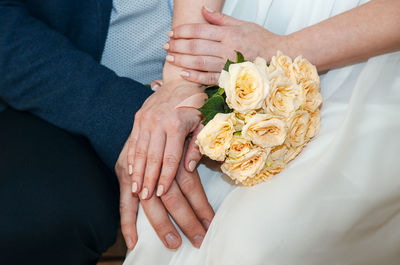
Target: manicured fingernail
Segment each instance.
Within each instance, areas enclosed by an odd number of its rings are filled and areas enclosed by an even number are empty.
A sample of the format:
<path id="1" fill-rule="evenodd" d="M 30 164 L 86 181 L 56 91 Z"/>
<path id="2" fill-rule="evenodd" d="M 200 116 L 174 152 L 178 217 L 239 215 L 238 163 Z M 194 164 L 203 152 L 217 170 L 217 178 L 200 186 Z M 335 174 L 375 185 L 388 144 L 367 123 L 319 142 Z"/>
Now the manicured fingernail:
<path id="1" fill-rule="evenodd" d="M 193 238 L 193 242 L 196 247 L 200 248 L 201 245 L 203 241 L 204 237 L 201 235 L 197 235 Z"/>
<path id="2" fill-rule="evenodd" d="M 167 55 L 166 58 L 167 61 L 172 62 L 174 61 L 174 56 L 170 55 Z"/>
<path id="3" fill-rule="evenodd" d="M 143 199 L 143 200 L 147 199 L 149 193 L 147 188 L 145 188 L 142 190 L 141 199 Z"/>
<path id="4" fill-rule="evenodd" d="M 179 245 L 179 241 L 176 235 L 172 233 L 170 233 L 165 236 L 165 240 L 169 248 L 174 249 L 176 249 Z"/>
<path id="5" fill-rule="evenodd" d="M 131 175 L 133 174 L 133 166 L 130 164 L 129 163 L 128 169 L 129 173 L 128 171 L 129 175 Z"/>
<path id="6" fill-rule="evenodd" d="M 181 71 L 180 75 L 181 73 L 181 76 L 185 77 L 189 77 L 190 73 L 189 75 L 189 72 L 185 71 Z"/>
<path id="7" fill-rule="evenodd" d="M 197 164 L 196 161 L 192 160 L 192 162 L 191 160 L 188 166 L 190 171 L 193 172 Z"/>
<path id="8" fill-rule="evenodd" d="M 160 86 L 157 84 L 155 84 L 151 86 L 151 88 L 153 91 L 157 91 L 157 90 Z"/>
<path id="9" fill-rule="evenodd" d="M 209 12 L 210 13 L 214 13 L 215 11 L 214 10 L 209 8 L 210 7 L 204 6 L 205 10 Z"/>
<path id="10" fill-rule="evenodd" d="M 203 220 L 202 221 L 203 226 L 207 231 L 210 225 L 210 221 L 209 221 L 205 219 Z"/>
<path id="11" fill-rule="evenodd" d="M 167 34 L 167 36 L 171 38 L 171 36 L 172 38 L 174 34 L 173 31 L 169 31 Z"/>
<path id="12" fill-rule="evenodd" d="M 131 238 L 130 237 L 126 237 L 126 244 L 128 249 L 133 249 L 134 245 L 134 244 Z"/>
<path id="13" fill-rule="evenodd" d="M 165 43 L 163 46 L 163 49 L 168 50 L 169 50 L 170 46 L 169 43 Z"/>
<path id="14" fill-rule="evenodd" d="M 159 197 L 162 195 L 163 195 L 164 191 L 164 186 L 163 185 L 159 185 L 157 191 L 156 195 Z"/>
<path id="15" fill-rule="evenodd" d="M 138 186 L 136 182 L 133 182 L 132 185 L 132 193 L 136 193 L 138 189 Z"/>

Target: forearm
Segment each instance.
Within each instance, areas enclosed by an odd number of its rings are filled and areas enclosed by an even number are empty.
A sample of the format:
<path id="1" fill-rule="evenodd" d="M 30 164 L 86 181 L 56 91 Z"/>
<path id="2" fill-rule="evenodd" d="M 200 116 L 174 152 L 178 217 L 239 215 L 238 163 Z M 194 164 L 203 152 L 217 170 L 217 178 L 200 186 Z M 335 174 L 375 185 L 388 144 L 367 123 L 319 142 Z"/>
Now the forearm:
<path id="1" fill-rule="evenodd" d="M 101 65 L 89 55 L 79 50 L 65 37 L 30 15 L 22 4 L 16 1 L 11 6 L 0 2 L 0 70 L 2 74 L 0 80 L 0 98 L 12 107 L 19 110 L 28 111 L 55 125 L 72 133 L 87 137 L 91 142 L 98 153 L 111 169 L 113 165 L 131 128 L 135 112 L 150 93 L 144 86 L 130 79 L 118 77 L 115 73 Z"/>
<path id="2" fill-rule="evenodd" d="M 203 6 L 205 6 L 212 10 L 221 11 L 225 0 L 175 0 L 174 8 L 174 12 L 172 22 L 172 29 L 180 25 L 187 24 L 204 23 L 208 23 L 201 14 L 201 10 Z M 185 83 L 190 83 L 181 77 L 182 68 L 176 66 L 171 64 L 166 61 L 163 72 L 163 82 L 175 81 L 179 81 Z"/>
<path id="3" fill-rule="evenodd" d="M 400 49 L 400 1 L 396 0 L 375 0 L 356 8 L 289 35 L 286 38 L 286 45 L 281 49 L 289 55 L 293 57 L 301 54 L 315 64 L 320 72 L 362 61 L 374 56 Z"/>

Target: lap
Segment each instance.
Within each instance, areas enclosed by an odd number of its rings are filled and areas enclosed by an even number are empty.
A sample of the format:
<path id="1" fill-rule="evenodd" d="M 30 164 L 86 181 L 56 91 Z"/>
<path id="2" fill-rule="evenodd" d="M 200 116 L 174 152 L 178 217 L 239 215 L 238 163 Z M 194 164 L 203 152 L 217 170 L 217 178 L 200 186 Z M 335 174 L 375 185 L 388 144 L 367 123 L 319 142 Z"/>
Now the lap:
<path id="1" fill-rule="evenodd" d="M 0 249 L 4 250 L 1 259 L 9 257 L 11 262 L 21 259 L 17 264 L 25 264 L 25 258 L 17 254 L 21 252 L 31 261 L 36 257 L 45 264 L 54 264 L 56 258 L 57 264 L 88 264 L 95 263 L 101 252 L 106 250 L 113 242 L 115 238 L 115 231 L 119 223 L 118 208 L 119 195 L 117 179 L 96 155 L 86 140 L 80 137 L 74 136 L 49 124 L 29 114 L 8 109 L 0 114 L 0 184 L 0 206 L 2 210 L 0 232 L 2 236 L 0 240 Z"/>

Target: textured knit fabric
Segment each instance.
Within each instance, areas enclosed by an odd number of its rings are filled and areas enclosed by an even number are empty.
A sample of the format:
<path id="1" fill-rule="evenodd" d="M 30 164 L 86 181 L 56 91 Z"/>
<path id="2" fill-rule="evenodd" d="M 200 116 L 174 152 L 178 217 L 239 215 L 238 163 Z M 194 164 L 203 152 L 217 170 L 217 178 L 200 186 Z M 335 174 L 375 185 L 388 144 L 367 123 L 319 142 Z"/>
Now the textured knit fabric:
<path id="1" fill-rule="evenodd" d="M 113 4 L 108 35 L 102 59 L 102 64 L 114 70 L 120 76 L 128 77 L 147 84 L 156 79 L 161 79 L 162 75 L 162 68 L 166 53 L 162 48 L 163 44 L 168 41 L 167 33 L 170 28 L 172 18 L 168 0 L 113 0 Z"/>
<path id="2" fill-rule="evenodd" d="M 56 126 L 72 133 L 87 137 L 97 152 L 110 168 L 113 168 L 124 143 L 132 127 L 135 112 L 140 108 L 146 98 L 151 94 L 151 90 L 129 78 L 119 77 L 111 70 L 100 64 L 109 25 L 112 4 L 112 0 L 92 1 L 70 0 L 5 0 L 0 2 L 0 97 L 6 104 L 15 109 L 30 112 Z M 131 52 L 133 57 L 141 53 L 141 49 L 137 46 Z M 134 38 L 142 38 L 138 35 Z"/>

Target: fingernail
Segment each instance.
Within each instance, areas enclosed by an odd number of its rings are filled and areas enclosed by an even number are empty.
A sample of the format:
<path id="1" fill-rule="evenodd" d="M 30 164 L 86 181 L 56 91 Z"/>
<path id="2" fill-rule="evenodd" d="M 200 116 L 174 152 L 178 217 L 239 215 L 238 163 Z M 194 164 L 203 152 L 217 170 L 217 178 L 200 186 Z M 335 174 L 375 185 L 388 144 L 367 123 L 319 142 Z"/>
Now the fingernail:
<path id="1" fill-rule="evenodd" d="M 191 161 L 190 162 L 188 166 L 190 171 L 193 172 L 195 168 L 197 163 L 195 163 L 197 162 L 193 160 Z"/>
<path id="2" fill-rule="evenodd" d="M 170 55 L 167 55 L 166 58 L 167 61 L 172 62 L 174 61 L 174 56 Z"/>
<path id="3" fill-rule="evenodd" d="M 167 34 L 167 36 L 171 38 L 171 36 L 172 38 L 174 34 L 173 31 L 169 31 Z"/>
<path id="4" fill-rule="evenodd" d="M 165 236 L 165 240 L 169 248 L 174 249 L 178 247 L 179 245 L 179 241 L 177 237 L 172 233 L 170 233 Z"/>
<path id="5" fill-rule="evenodd" d="M 134 246 L 134 244 L 131 238 L 130 237 L 126 237 L 126 244 L 128 249 L 132 249 Z"/>
<path id="6" fill-rule="evenodd" d="M 136 193 L 138 189 L 138 186 L 136 182 L 133 182 L 132 185 L 132 193 Z"/>
<path id="7" fill-rule="evenodd" d="M 143 200 L 147 199 L 149 193 L 147 188 L 145 188 L 142 190 L 141 199 L 143 199 Z"/>
<path id="8" fill-rule="evenodd" d="M 185 71 L 181 71 L 180 75 L 181 73 L 181 76 L 185 77 L 189 77 L 190 73 L 189 75 L 189 72 Z"/>
<path id="9" fill-rule="evenodd" d="M 210 7 L 204 6 L 205 10 L 209 12 L 210 13 L 214 13 L 215 11 L 214 10 L 209 8 Z"/>
<path id="10" fill-rule="evenodd" d="M 163 49 L 168 50 L 169 50 L 170 46 L 169 43 L 165 43 L 163 46 Z"/>
<path id="11" fill-rule="evenodd" d="M 159 185 L 157 191 L 156 195 L 159 197 L 162 195 L 163 195 L 164 191 L 164 186 L 163 185 Z"/>
<path id="12" fill-rule="evenodd" d="M 129 163 L 128 169 L 129 173 L 128 171 L 129 175 L 131 175 L 133 174 L 133 166 L 130 164 Z"/>
<path id="13" fill-rule="evenodd" d="M 203 220 L 202 221 L 203 226 L 207 231 L 210 225 L 210 221 L 209 221 L 205 219 Z"/>
<path id="14" fill-rule="evenodd" d="M 201 235 L 197 235 L 193 238 L 193 242 L 196 247 L 200 248 L 201 245 L 203 241 L 204 237 Z"/>
<path id="15" fill-rule="evenodd" d="M 151 88 L 153 91 L 157 91 L 157 90 L 160 86 L 158 84 L 154 84 L 156 85 L 151 86 Z"/>

